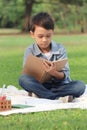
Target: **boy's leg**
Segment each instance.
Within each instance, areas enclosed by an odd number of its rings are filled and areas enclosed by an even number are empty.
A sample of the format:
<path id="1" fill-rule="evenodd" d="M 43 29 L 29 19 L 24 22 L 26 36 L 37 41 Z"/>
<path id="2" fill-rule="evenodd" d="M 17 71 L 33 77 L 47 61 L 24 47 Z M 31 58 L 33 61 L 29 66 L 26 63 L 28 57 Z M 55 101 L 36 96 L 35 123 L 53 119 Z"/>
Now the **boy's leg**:
<path id="1" fill-rule="evenodd" d="M 48 89 L 46 88 L 36 80 L 34 78 L 27 75 L 22 75 L 21 77 L 20 75 L 19 81 L 19 85 L 26 90 L 26 91 L 35 93 L 38 97 L 43 98 L 52 99 L 52 100 L 56 98 L 58 96 L 56 95 L 58 94 L 54 93 Z"/>
<path id="2" fill-rule="evenodd" d="M 64 97 L 62 96 L 72 95 L 74 97 L 78 97 L 82 95 L 84 93 L 86 86 L 82 81 L 71 81 L 71 82 L 60 86 L 58 85 L 59 86 L 55 88 L 55 87 L 50 90 L 55 93 L 56 93 L 58 97 Z"/>

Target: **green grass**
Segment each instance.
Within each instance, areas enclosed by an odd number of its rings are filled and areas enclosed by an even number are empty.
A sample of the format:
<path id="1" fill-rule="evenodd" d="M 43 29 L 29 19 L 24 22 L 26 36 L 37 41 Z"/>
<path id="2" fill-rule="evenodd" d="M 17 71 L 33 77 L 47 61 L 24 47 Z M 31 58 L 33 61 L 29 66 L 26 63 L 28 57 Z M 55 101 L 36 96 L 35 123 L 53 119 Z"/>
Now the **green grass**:
<path id="1" fill-rule="evenodd" d="M 16 115 L 13 115 L 5 117 L 0 117 L 0 130 L 86 130 L 87 128 L 87 122 L 86 124 L 87 116 L 87 111 L 82 111 L 79 109 L 75 110 L 60 110 L 49 112 L 43 112 L 33 113 L 25 115 L 20 114 Z"/>
<path id="2" fill-rule="evenodd" d="M 0 130 L 86 130 L 87 128 L 87 122 L 86 124 L 87 116 L 87 112 L 86 110 L 74 109 L 70 109 L 68 110 L 59 110 L 48 112 L 44 112 L 32 113 L 23 115 L 21 114 L 6 116 L 7 117 L 0 116 Z M 26 47 L 34 41 L 27 35 L 16 35 L 14 36 L 0 36 L 0 86 L 1 88 L 3 84 L 10 85 L 10 84 L 20 88 L 20 87 L 18 84 L 18 79 L 21 73 L 22 67 L 23 55 Z M 69 61 L 71 72 L 71 78 L 74 79 L 83 80 L 86 84 L 87 82 L 87 76 L 86 78 L 87 72 L 87 61 L 86 63 L 87 57 L 87 35 L 55 35 L 53 39 L 60 43 L 62 43 L 66 48 L 69 59 Z"/>

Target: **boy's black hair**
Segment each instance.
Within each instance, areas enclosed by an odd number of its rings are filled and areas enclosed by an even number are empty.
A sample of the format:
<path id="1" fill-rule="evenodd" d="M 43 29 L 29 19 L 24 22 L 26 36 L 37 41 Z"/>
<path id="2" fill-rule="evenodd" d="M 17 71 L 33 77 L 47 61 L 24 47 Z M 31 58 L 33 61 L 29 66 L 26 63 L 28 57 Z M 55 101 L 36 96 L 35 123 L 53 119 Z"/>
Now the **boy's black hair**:
<path id="1" fill-rule="evenodd" d="M 32 18 L 30 22 L 30 29 L 29 30 L 33 32 L 35 31 L 35 25 L 42 27 L 48 30 L 50 29 L 54 30 L 54 22 L 52 18 L 48 13 L 44 12 L 41 12 L 39 13 L 32 17 Z"/>

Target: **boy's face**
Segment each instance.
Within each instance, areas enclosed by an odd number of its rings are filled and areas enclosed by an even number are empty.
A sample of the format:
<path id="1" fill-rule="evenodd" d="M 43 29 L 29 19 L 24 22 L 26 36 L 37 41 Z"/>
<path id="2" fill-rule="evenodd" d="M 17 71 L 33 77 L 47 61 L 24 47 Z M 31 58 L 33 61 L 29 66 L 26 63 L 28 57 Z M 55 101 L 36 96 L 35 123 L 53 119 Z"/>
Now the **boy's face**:
<path id="1" fill-rule="evenodd" d="M 30 32 L 32 37 L 34 38 L 37 44 L 42 51 L 44 50 L 48 50 L 49 52 L 50 47 L 51 39 L 52 41 L 53 30 L 52 29 L 48 30 L 42 27 L 38 26 L 37 27 L 36 25 L 35 30 L 34 32 Z"/>

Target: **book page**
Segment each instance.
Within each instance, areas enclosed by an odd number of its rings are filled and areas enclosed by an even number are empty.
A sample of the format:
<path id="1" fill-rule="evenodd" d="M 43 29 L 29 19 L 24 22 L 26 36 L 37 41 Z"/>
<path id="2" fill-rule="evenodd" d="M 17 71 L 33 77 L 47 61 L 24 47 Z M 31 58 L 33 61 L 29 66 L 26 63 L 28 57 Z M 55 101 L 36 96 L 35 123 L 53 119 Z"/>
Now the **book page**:
<path id="1" fill-rule="evenodd" d="M 65 59 L 57 60 L 58 61 L 54 61 L 52 62 L 56 64 L 56 67 L 57 71 L 61 71 L 65 66 L 66 62 L 67 64 L 68 59 L 66 57 Z"/>

